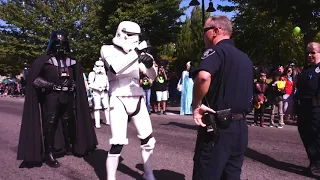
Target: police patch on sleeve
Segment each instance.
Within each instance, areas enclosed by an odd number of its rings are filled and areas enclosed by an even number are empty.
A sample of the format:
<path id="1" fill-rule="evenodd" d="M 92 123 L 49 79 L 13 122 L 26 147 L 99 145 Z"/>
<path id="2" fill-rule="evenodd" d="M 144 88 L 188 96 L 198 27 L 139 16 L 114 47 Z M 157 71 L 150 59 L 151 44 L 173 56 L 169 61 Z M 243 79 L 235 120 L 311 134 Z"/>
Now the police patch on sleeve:
<path id="1" fill-rule="evenodd" d="M 201 58 L 202 59 L 204 59 L 215 53 L 215 50 L 214 50 L 210 48 L 211 49 L 206 50 L 203 54 Z"/>

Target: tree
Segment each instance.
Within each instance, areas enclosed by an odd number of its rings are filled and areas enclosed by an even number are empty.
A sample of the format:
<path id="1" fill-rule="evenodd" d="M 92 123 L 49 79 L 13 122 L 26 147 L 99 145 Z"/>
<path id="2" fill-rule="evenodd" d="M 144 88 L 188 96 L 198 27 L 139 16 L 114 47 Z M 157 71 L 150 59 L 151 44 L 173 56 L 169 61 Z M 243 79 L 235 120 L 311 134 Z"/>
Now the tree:
<path id="1" fill-rule="evenodd" d="M 307 0 L 303 1 L 295 0 L 254 0 L 250 1 L 246 0 L 227 0 L 237 5 L 233 6 L 219 6 L 218 9 L 225 11 L 235 11 L 237 12 L 233 20 L 235 29 L 234 36 L 237 46 L 238 47 L 248 53 L 256 62 L 273 63 L 285 62 L 289 60 L 295 59 L 298 63 L 303 64 L 304 52 L 307 43 L 315 40 L 320 30 L 320 2 L 316 2 L 315 0 Z M 292 30 L 296 25 L 302 28 L 302 34 L 297 36 L 292 35 Z"/>
<path id="2" fill-rule="evenodd" d="M 35 58 L 44 53 L 51 33 L 54 30 L 61 29 L 66 31 L 69 35 L 72 52 L 80 61 L 93 62 L 98 58 L 99 50 L 103 37 L 98 27 L 98 23 L 95 17 L 96 9 L 99 9 L 99 1 L 95 0 L 88 1 L 80 0 L 68 0 L 70 1 L 58 0 L 54 1 L 50 0 L 30 0 L 23 2 L 19 0 L 13 0 L 5 2 L 1 2 L 0 7 L 0 18 L 6 23 L 0 27 L 1 32 L 0 45 L 1 48 L 0 53 L 0 62 L 9 65 L 16 64 L 17 68 L 20 68 L 25 63 L 30 65 Z"/>
<path id="3" fill-rule="evenodd" d="M 236 10 L 241 13 L 248 9 L 253 7 L 260 12 L 266 12 L 268 16 L 279 18 L 281 24 L 282 23 L 290 22 L 295 26 L 301 26 L 304 36 L 304 43 L 305 45 L 310 42 L 314 40 L 314 39 L 320 31 L 320 2 L 316 0 L 302 0 L 304 1 L 296 0 L 254 0 L 250 1 L 244 0 L 227 0 L 231 2 L 239 5 L 232 7 L 227 7 L 219 6 L 219 8 L 226 11 Z"/>
<path id="4" fill-rule="evenodd" d="M 185 68 L 185 65 L 187 61 L 192 61 L 196 64 L 198 64 L 202 55 L 204 48 L 203 35 L 202 14 L 201 9 L 197 6 L 192 9 L 191 16 L 190 18 L 187 16 L 184 24 L 178 36 L 178 40 L 176 45 L 177 51 L 177 63 L 178 69 L 182 69 Z M 207 18 L 209 17 L 209 13 L 206 13 L 205 17 Z"/>
<path id="5" fill-rule="evenodd" d="M 100 21 L 101 26 L 106 28 L 105 34 L 108 40 L 107 43 L 110 43 L 115 34 L 118 25 L 121 21 L 128 20 L 136 22 L 140 25 L 143 33 L 143 38 L 147 38 L 151 43 L 154 48 L 153 54 L 159 52 L 159 47 L 172 42 L 176 42 L 178 34 L 180 30 L 181 22 L 177 21 L 184 12 L 184 8 L 179 7 L 181 0 L 125 0 L 121 1 L 115 0 L 104 0 L 103 10 L 102 15 Z"/>
<path id="6" fill-rule="evenodd" d="M 176 53 L 176 44 L 171 42 L 171 43 L 166 44 L 159 47 L 158 48 L 159 53 L 157 55 L 158 59 L 165 61 L 169 62 L 168 63 L 169 68 L 171 69 L 175 65 L 176 59 L 177 59 L 175 55 Z"/>
<path id="7" fill-rule="evenodd" d="M 6 23 L 0 27 L 0 72 L 3 65 L 12 66 L 18 69 L 25 63 L 29 64 L 38 56 L 44 53 L 52 30 L 62 29 L 68 32 L 71 43 L 72 54 L 79 59 L 88 72 L 100 55 L 100 47 L 104 44 L 111 43 L 119 23 L 124 20 L 129 20 L 134 21 L 140 24 L 145 35 L 151 42 L 156 52 L 161 45 L 176 41 L 177 34 L 180 30 L 180 23 L 176 20 L 183 14 L 184 8 L 179 7 L 181 0 L 125 0 L 121 1 L 115 0 L 30 0 L 23 2 L 19 0 L 13 0 L 0 3 L 0 19 Z"/>
<path id="8" fill-rule="evenodd" d="M 178 59 L 176 64 L 178 67 L 178 63 L 180 66 L 184 64 L 184 62 L 188 60 L 192 55 L 193 47 L 193 43 L 191 25 L 191 21 L 189 17 L 187 15 L 185 22 L 185 23 L 182 28 L 181 31 L 178 36 L 178 40 L 176 46 L 177 49 L 176 54 Z"/>

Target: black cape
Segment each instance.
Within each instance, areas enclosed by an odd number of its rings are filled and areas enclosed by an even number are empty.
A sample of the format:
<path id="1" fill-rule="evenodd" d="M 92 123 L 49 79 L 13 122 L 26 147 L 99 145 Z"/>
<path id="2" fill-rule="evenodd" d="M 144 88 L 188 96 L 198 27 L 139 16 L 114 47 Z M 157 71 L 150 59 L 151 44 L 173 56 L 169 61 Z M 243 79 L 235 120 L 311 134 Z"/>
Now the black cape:
<path id="1" fill-rule="evenodd" d="M 47 60 L 52 56 L 49 55 L 43 55 L 34 61 L 30 68 L 28 73 L 27 84 L 23 113 L 22 118 L 20 134 L 17 157 L 18 160 L 23 160 L 27 162 L 41 162 L 43 156 L 44 150 L 41 114 L 41 96 L 32 85 L 33 81 L 37 78 Z M 75 68 L 76 75 L 76 89 L 75 112 L 75 126 L 76 138 L 74 146 L 74 154 L 78 156 L 84 156 L 89 152 L 95 150 L 98 143 L 97 140 L 94 127 L 91 118 L 84 82 L 82 70 L 78 61 Z M 62 132 L 59 128 L 56 132 L 56 137 L 63 137 Z"/>

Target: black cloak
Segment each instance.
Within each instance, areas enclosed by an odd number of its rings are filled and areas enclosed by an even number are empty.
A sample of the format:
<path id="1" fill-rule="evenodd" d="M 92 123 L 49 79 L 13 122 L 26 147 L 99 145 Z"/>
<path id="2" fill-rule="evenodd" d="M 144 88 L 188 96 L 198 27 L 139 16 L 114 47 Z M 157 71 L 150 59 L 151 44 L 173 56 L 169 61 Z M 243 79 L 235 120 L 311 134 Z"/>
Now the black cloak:
<path id="1" fill-rule="evenodd" d="M 23 113 L 22 118 L 20 134 L 17 157 L 18 160 L 23 160 L 26 162 L 41 162 L 43 156 L 44 150 L 41 114 L 41 96 L 33 86 L 33 82 L 38 76 L 47 60 L 52 57 L 49 55 L 42 55 L 32 63 L 28 73 L 27 84 Z M 76 135 L 74 143 L 74 154 L 78 156 L 84 156 L 89 152 L 95 150 L 98 143 L 90 113 L 84 82 L 82 70 L 78 61 L 75 68 L 76 78 L 76 88 L 75 111 L 75 133 Z M 63 137 L 63 135 L 57 135 L 63 131 L 57 129 L 56 133 L 56 137 Z"/>

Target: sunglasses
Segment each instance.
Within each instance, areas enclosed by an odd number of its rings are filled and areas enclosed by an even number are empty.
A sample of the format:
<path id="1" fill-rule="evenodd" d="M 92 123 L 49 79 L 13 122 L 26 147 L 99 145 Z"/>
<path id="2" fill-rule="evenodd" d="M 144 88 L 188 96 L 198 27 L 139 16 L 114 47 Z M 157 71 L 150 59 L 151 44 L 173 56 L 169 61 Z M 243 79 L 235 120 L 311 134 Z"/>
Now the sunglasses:
<path id="1" fill-rule="evenodd" d="M 318 52 L 311 51 L 313 52 L 307 52 L 307 54 L 313 54 L 313 55 L 317 53 Z"/>
<path id="2" fill-rule="evenodd" d="M 210 30 L 215 28 L 217 27 L 211 26 L 213 27 L 208 27 L 203 29 L 204 33 L 205 33 Z"/>

